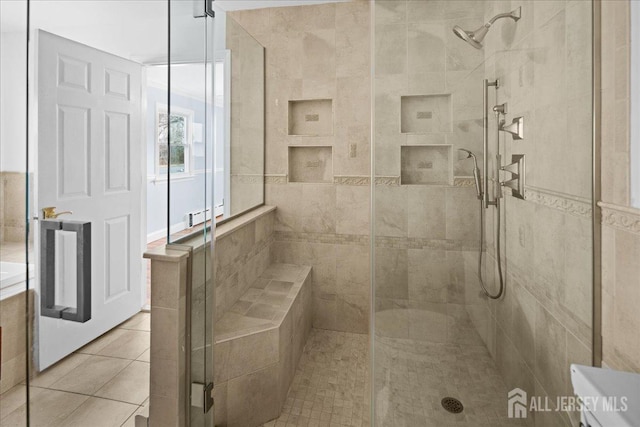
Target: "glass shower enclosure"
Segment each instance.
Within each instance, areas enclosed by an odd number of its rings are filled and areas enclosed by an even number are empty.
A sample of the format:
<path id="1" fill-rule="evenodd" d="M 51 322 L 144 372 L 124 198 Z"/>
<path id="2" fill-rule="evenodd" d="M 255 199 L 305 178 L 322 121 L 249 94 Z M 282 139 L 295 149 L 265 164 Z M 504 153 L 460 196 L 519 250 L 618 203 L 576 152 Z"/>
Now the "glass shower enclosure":
<path id="1" fill-rule="evenodd" d="M 7 395 L 14 404 L 2 424 L 45 425 L 53 419 L 70 423 L 90 420 L 106 409 L 115 424 L 147 415 L 146 398 L 149 394 L 149 317 L 154 320 L 148 264 L 142 257 L 148 245 L 176 245 L 191 252 L 187 353 L 186 389 L 192 391 L 191 384 L 209 385 L 213 378 L 213 331 L 212 234 L 215 228 L 211 210 L 213 195 L 213 13 L 210 1 L 89 1 L 77 2 L 28 0 L 2 3 L 0 32 L 2 47 L 2 216 L 1 233 L 4 289 L 4 263 L 11 257 L 16 268 L 11 294 L 4 291 L 0 311 L 16 315 L 10 324 L 3 317 L 3 412 Z M 213 425 L 213 413 L 191 404 L 190 394 L 184 401 L 187 424 Z M 143 310 L 151 313 L 134 325 L 122 323 Z M 116 391 L 114 380 L 132 381 L 127 390 Z M 11 205 L 12 227 L 8 235 L 4 213 Z M 115 392 L 123 402 L 108 405 Z M 14 105 L 8 109 L 9 93 Z M 4 364 L 10 354 L 12 366 Z"/>
<path id="2" fill-rule="evenodd" d="M 529 413 L 525 420 L 510 418 L 507 402 L 514 392 L 549 399 L 573 394 L 569 374 L 570 363 L 592 364 L 592 3 L 556 1 L 375 1 L 372 33 L 374 38 L 373 221 L 373 418 L 376 426 L 509 425 L 566 425 L 577 420 L 575 413 L 550 411 Z M 526 171 L 518 168 L 520 158 L 526 160 Z"/>

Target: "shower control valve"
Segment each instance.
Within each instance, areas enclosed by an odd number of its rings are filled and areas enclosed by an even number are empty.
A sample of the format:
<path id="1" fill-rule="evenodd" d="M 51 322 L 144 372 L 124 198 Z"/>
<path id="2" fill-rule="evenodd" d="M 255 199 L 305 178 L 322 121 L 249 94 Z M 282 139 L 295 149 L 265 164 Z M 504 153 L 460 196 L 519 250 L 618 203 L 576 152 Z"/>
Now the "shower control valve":
<path id="1" fill-rule="evenodd" d="M 524 117 L 520 116 L 522 117 L 517 117 L 512 120 L 512 123 L 507 125 L 505 120 L 501 120 L 499 130 L 508 133 L 512 135 L 512 140 L 520 140 L 524 139 Z"/>
<path id="2" fill-rule="evenodd" d="M 500 186 L 510 188 L 512 191 L 512 196 L 521 199 L 525 200 L 525 155 L 521 154 L 512 155 L 512 163 L 499 168 L 503 171 L 511 174 L 511 179 L 500 182 Z"/>

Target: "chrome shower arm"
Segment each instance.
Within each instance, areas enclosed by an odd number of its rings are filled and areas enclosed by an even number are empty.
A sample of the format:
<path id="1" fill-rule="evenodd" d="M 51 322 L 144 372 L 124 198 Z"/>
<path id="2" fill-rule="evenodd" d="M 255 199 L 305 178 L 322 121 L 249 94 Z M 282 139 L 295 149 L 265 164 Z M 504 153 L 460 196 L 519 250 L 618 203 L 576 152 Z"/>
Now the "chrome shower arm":
<path id="1" fill-rule="evenodd" d="M 499 14 L 490 19 L 488 23 L 484 25 L 488 26 L 490 26 L 496 21 L 499 19 L 504 18 L 510 18 L 514 20 L 514 21 L 518 21 L 521 17 L 521 7 L 518 7 L 518 8 L 510 12 L 504 13 Z"/>

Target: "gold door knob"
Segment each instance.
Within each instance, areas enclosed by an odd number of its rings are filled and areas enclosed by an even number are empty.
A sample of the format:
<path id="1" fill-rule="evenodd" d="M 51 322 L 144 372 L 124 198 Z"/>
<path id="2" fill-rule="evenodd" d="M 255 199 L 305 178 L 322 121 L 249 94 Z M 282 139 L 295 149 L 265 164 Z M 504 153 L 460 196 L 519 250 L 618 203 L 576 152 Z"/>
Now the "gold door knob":
<path id="1" fill-rule="evenodd" d="M 42 213 L 43 219 L 55 219 L 62 215 L 67 214 L 71 214 L 74 212 L 70 211 L 65 211 L 57 213 L 55 212 L 56 208 L 57 207 L 44 207 L 46 208 L 42 208 Z"/>

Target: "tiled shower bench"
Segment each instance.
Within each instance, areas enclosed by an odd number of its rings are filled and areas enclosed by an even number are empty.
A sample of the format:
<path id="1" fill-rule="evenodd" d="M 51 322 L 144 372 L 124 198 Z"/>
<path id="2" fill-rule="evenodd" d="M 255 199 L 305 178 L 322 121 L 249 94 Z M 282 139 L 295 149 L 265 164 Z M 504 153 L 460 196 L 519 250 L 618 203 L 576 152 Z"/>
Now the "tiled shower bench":
<path id="1" fill-rule="evenodd" d="M 312 326 L 312 308 L 311 267 L 288 264 L 271 264 L 228 311 L 215 324 L 215 386 L 217 394 L 216 424 L 232 427 L 247 427 L 258 426 L 279 416 L 301 355 Z"/>

